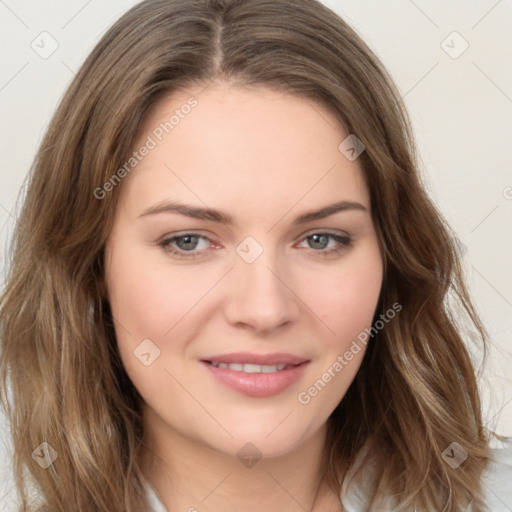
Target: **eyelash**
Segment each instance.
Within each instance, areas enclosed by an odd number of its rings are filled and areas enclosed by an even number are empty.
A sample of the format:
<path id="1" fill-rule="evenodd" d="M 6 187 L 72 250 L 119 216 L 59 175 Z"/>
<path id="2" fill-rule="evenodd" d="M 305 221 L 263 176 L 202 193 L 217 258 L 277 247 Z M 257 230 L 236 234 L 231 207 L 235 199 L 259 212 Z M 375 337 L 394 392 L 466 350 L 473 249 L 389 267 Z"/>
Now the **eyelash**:
<path id="1" fill-rule="evenodd" d="M 167 253 L 182 259 L 196 259 L 198 252 L 185 251 L 179 250 L 170 246 L 174 241 L 189 237 L 196 237 L 201 239 L 210 240 L 206 237 L 195 233 L 186 233 L 179 235 L 165 239 L 157 244 Z M 340 253 L 352 245 L 352 239 L 347 236 L 342 236 L 326 232 L 317 232 L 307 236 L 302 240 L 306 240 L 315 236 L 316 235 L 326 236 L 335 240 L 339 244 L 337 247 L 323 250 L 316 250 L 312 249 L 312 251 L 327 258 L 328 256 Z"/>

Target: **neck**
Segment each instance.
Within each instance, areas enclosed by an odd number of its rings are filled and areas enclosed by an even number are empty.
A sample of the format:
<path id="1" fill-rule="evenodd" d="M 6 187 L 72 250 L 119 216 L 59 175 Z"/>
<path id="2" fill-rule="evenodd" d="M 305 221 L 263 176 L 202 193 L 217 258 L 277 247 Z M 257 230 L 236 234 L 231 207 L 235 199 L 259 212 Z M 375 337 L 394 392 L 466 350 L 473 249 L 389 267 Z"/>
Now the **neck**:
<path id="1" fill-rule="evenodd" d="M 323 480 L 322 453 L 325 442 L 326 425 L 299 446 L 282 456 L 244 461 L 219 452 L 200 442 L 180 434 L 161 421 L 146 421 L 152 413 L 145 411 L 145 449 L 142 455 L 142 466 L 144 473 L 153 486 L 168 511 L 211 512 L 234 512 L 240 510 L 247 512 L 273 512 L 278 509 L 284 512 L 325 511 L 338 512 L 341 508 L 339 496 L 326 486 Z"/>

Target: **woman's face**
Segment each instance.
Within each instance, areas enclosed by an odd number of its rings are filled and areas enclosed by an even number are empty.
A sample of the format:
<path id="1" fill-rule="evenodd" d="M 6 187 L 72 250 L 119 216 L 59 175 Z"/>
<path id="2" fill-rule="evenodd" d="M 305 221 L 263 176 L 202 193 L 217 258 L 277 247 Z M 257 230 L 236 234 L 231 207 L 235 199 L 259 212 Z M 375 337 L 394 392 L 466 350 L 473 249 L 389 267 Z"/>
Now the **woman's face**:
<path id="1" fill-rule="evenodd" d="M 262 454 L 275 456 L 292 451 L 322 429 L 357 373 L 366 348 L 357 336 L 371 325 L 382 284 L 382 261 L 370 211 L 370 200 L 360 163 L 350 146 L 342 129 L 333 114 L 318 103 L 263 88 L 243 88 L 215 82 L 205 89 L 199 87 L 173 93 L 155 105 L 145 120 L 133 150 L 138 153 L 126 167 L 130 172 L 122 182 L 113 228 L 106 247 L 106 283 L 122 361 L 131 380 L 145 400 L 145 420 L 161 431 L 233 456 L 249 442 Z M 327 208 L 345 202 L 346 208 Z"/>

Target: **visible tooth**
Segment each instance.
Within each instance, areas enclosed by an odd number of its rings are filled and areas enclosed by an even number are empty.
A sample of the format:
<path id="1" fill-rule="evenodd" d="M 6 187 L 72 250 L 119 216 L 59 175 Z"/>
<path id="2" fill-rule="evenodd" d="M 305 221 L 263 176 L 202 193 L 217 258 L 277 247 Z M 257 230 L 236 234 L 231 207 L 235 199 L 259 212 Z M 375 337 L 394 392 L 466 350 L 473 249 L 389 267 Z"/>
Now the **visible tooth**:
<path id="1" fill-rule="evenodd" d="M 284 370 L 287 365 L 285 364 L 271 365 L 245 364 L 238 363 L 210 362 L 214 367 L 222 369 L 228 369 L 236 371 L 243 371 L 249 373 L 272 373 L 278 371 Z"/>
<path id="2" fill-rule="evenodd" d="M 260 373 L 262 368 L 261 365 L 253 364 L 244 364 L 243 367 L 243 371 L 249 373 Z"/>

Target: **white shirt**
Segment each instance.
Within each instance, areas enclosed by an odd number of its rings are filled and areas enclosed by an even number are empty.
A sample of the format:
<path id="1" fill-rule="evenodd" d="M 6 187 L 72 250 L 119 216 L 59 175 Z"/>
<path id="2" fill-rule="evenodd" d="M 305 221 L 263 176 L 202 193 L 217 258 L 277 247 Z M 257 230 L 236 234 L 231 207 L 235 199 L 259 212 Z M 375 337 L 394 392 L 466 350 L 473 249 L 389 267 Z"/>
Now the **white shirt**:
<path id="1" fill-rule="evenodd" d="M 496 442 L 496 447 L 491 448 L 491 456 L 493 460 L 486 469 L 483 476 L 483 482 L 485 493 L 485 502 L 490 511 L 495 512 L 512 512 L 512 437 L 508 437 L 502 442 Z M 341 492 L 340 498 L 346 512 L 363 512 L 368 510 L 368 503 L 366 499 L 366 495 L 362 486 L 356 486 L 344 485 Z M 150 483 L 146 481 L 145 486 L 151 508 L 149 512 L 168 512 Z"/>

